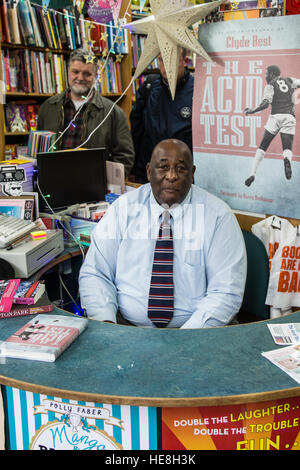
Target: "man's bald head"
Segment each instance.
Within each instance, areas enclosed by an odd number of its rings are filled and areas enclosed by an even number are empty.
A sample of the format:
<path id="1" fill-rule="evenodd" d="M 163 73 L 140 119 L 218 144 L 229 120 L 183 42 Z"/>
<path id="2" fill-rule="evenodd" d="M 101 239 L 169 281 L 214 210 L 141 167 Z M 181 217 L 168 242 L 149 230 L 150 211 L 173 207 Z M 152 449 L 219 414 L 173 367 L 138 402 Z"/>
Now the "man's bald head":
<path id="1" fill-rule="evenodd" d="M 192 154 L 188 146 L 182 141 L 175 139 L 166 139 L 157 144 L 152 153 L 151 159 L 147 166 L 147 175 L 150 182 L 154 196 L 158 203 L 171 206 L 182 202 L 186 196 L 191 186 L 195 169 L 193 162 Z"/>

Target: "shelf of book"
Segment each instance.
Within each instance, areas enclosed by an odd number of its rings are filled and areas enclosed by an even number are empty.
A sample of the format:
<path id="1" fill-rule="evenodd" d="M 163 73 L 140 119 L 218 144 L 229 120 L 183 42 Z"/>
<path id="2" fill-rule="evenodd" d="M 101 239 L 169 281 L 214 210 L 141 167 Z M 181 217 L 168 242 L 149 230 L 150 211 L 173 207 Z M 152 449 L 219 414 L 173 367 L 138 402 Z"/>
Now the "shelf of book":
<path id="1" fill-rule="evenodd" d="M 7 136 L 20 136 L 20 135 L 24 136 L 28 136 L 29 134 L 29 132 L 27 131 L 25 132 L 4 132 L 4 135 Z"/>
<path id="2" fill-rule="evenodd" d="M 74 8 L 54 10 L 48 9 L 46 15 L 42 14 L 43 8 L 28 0 L 24 0 L 14 7 L 8 7 L 12 2 L 4 1 L 0 2 L 0 41 L 1 70 L 0 74 L 2 95 L 0 114 L 0 159 L 5 159 L 5 147 L 7 143 L 11 147 L 12 138 L 18 137 L 18 143 L 22 137 L 27 137 L 29 132 L 36 123 L 39 105 L 47 98 L 61 92 L 68 86 L 67 79 L 67 63 L 71 51 L 79 47 L 88 47 L 92 45 L 93 50 L 99 59 L 99 76 L 97 82 L 97 88 L 103 95 L 114 101 L 118 99 L 131 80 L 131 49 L 128 45 L 130 36 L 128 31 L 118 28 L 118 35 L 122 36 L 122 41 L 114 41 L 112 24 L 100 25 L 91 20 L 75 13 Z M 118 103 L 129 119 L 131 108 L 132 89 L 129 89 Z M 11 118 L 14 106 L 20 114 L 24 124 L 23 128 L 11 129 Z M 24 29 L 25 18 L 31 20 L 31 33 Z M 121 5 L 120 18 L 126 13 L 126 5 Z M 28 106 L 31 106 L 30 116 L 26 115 Z M 107 60 L 108 51 L 112 52 Z"/>

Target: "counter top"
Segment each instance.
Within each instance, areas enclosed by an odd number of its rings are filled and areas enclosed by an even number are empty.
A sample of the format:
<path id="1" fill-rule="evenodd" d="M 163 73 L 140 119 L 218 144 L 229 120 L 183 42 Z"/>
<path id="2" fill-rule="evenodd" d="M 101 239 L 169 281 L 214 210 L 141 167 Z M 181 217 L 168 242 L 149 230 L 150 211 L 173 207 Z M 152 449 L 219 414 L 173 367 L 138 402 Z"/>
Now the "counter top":
<path id="1" fill-rule="evenodd" d="M 260 352 L 277 349 L 266 323 L 300 322 L 300 311 L 279 319 L 219 328 L 185 330 L 177 329 L 153 329 L 116 325 L 89 320 L 88 329 L 53 363 L 16 359 L 0 359 L 0 384 L 7 385 L 39 393 L 78 400 L 145 406 L 196 406 L 234 404 L 300 396 L 300 386 L 290 377 L 262 356 Z M 0 320 L 0 340 L 5 340 L 31 318 L 27 316 Z M 54 308 L 53 313 L 68 314 L 67 312 Z"/>

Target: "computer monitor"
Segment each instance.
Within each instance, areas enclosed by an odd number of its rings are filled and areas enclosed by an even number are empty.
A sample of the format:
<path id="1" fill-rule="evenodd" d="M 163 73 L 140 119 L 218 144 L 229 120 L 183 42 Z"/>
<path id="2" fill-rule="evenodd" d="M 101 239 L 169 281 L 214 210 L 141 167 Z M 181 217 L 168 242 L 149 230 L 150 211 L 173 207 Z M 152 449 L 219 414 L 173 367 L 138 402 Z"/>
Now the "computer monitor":
<path id="1" fill-rule="evenodd" d="M 96 148 L 94 149 L 86 149 L 59 151 L 37 154 L 37 171 L 38 189 L 40 196 L 40 211 L 45 211 L 49 212 L 49 208 L 41 194 L 43 194 L 52 210 L 56 212 L 78 203 L 87 203 L 103 201 L 107 192 L 106 175 L 106 160 L 107 152 L 105 148 Z"/>

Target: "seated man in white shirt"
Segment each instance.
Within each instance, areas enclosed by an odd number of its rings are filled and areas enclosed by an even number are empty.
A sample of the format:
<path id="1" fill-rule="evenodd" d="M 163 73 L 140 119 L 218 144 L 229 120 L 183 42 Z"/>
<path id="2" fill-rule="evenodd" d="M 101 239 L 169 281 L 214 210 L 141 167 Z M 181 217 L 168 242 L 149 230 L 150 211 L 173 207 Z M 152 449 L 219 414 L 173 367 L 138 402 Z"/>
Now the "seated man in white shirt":
<path id="1" fill-rule="evenodd" d="M 151 160 L 147 167 L 148 183 L 119 197 L 112 205 L 94 230 L 91 236 L 91 244 L 80 272 L 79 286 L 82 307 L 86 309 L 88 317 L 101 321 L 117 322 L 117 312 L 131 324 L 144 327 L 191 328 L 201 328 L 221 326 L 230 323 L 239 310 L 243 297 L 246 275 L 246 255 L 244 241 L 240 228 L 234 215 L 226 203 L 202 189 L 192 184 L 195 169 L 191 153 L 187 145 L 176 139 L 168 139 L 159 143 L 154 149 Z M 172 280 L 170 318 L 161 325 L 154 322 L 149 311 L 149 296 L 155 247 L 161 221 L 161 215 L 167 208 L 170 215 L 172 239 Z"/>

